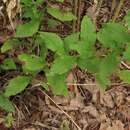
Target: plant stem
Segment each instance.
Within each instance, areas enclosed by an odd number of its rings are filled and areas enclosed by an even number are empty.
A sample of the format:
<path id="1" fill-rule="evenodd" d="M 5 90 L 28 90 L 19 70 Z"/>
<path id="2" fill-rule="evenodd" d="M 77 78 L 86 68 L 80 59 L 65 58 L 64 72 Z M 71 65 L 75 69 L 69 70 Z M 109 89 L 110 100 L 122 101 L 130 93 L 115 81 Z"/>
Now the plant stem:
<path id="1" fill-rule="evenodd" d="M 81 8 L 82 6 L 81 5 L 82 1 L 80 0 L 78 0 L 78 6 L 77 19 L 77 29 L 79 32 L 80 26 L 81 14 Z"/>
<path id="2" fill-rule="evenodd" d="M 94 24 L 96 25 L 97 21 L 97 18 L 99 14 L 103 1 L 104 0 L 98 0 L 100 1 L 95 1 L 95 8 L 96 6 L 95 11 L 95 17 L 93 19 Z"/>
<path id="3" fill-rule="evenodd" d="M 119 4 L 117 8 L 113 17 L 112 21 L 115 22 L 119 14 L 123 4 L 125 0 L 120 0 Z"/>
<path id="4" fill-rule="evenodd" d="M 113 13 L 116 7 L 116 3 L 117 5 L 116 0 L 112 0 L 111 9 L 111 19 L 113 14 Z"/>
<path id="5" fill-rule="evenodd" d="M 78 0 L 73 0 L 74 6 L 73 7 L 73 11 L 74 15 L 78 16 L 77 15 L 77 11 L 78 5 Z M 74 20 L 73 23 L 72 28 L 73 32 L 76 32 L 76 20 Z"/>

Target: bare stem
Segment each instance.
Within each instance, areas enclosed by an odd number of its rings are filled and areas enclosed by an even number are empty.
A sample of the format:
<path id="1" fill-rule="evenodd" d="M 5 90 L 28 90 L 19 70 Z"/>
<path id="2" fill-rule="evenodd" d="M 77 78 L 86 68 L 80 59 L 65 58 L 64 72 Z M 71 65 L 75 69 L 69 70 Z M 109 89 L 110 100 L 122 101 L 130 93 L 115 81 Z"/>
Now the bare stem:
<path id="1" fill-rule="evenodd" d="M 111 9 L 111 18 L 116 7 L 116 0 L 112 0 Z"/>
<path id="2" fill-rule="evenodd" d="M 78 16 L 77 15 L 77 11 L 78 5 L 78 0 L 73 0 L 73 5 L 74 3 L 73 10 L 74 15 Z M 72 29 L 74 33 L 76 30 L 76 20 L 74 20 L 73 22 Z"/>
<path id="3" fill-rule="evenodd" d="M 119 14 L 123 4 L 125 0 L 120 0 L 120 1 L 114 15 L 112 21 L 115 22 L 118 17 Z"/>
<path id="4" fill-rule="evenodd" d="M 97 18 L 99 14 L 103 1 L 104 0 L 99 0 L 97 4 L 97 2 L 95 2 L 96 7 L 95 10 L 95 18 L 94 16 L 93 20 L 96 26 L 97 20 Z"/>
<path id="5" fill-rule="evenodd" d="M 78 6 L 77 19 L 77 26 L 78 26 L 77 30 L 79 31 L 80 26 L 81 14 L 81 9 L 82 5 L 81 7 L 82 1 L 80 0 L 78 0 Z"/>

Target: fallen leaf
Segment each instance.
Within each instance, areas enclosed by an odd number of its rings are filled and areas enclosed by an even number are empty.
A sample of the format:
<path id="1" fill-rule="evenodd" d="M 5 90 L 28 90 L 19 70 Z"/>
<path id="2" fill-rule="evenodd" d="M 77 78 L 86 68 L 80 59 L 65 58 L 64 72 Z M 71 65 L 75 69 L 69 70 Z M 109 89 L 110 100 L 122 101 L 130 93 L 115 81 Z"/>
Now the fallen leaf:
<path id="1" fill-rule="evenodd" d="M 119 121 L 113 122 L 113 125 L 108 127 L 106 130 L 124 130 L 124 126 L 121 121 L 117 120 Z"/>
<path id="2" fill-rule="evenodd" d="M 98 112 L 96 108 L 92 105 L 85 107 L 84 108 L 82 111 L 84 113 L 88 113 L 100 121 L 100 117 Z"/>
<path id="3" fill-rule="evenodd" d="M 26 128 L 23 130 L 36 130 L 38 129 L 32 128 Z"/>
<path id="4" fill-rule="evenodd" d="M 116 105 L 115 104 L 112 97 L 110 93 L 106 92 L 107 93 L 100 93 L 101 99 L 100 98 L 101 102 L 100 100 L 101 104 L 103 104 L 105 106 L 110 107 L 108 108 L 112 108 Z"/>

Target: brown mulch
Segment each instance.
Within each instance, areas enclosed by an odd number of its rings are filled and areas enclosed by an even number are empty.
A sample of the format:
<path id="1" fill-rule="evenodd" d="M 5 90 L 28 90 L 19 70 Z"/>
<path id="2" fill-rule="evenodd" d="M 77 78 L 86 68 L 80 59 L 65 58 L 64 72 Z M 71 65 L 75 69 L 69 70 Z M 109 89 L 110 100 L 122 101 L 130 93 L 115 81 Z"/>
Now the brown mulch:
<path id="1" fill-rule="evenodd" d="M 65 130 L 77 130 L 78 130 L 73 121 L 82 129 L 80 130 L 129 130 L 130 128 L 130 86 L 121 85 L 115 86 L 111 89 L 105 92 L 101 91 L 98 87 L 98 86 L 93 84 L 93 83 L 88 82 L 90 83 L 86 83 L 86 85 L 82 86 L 75 86 L 75 87 L 74 91 L 69 93 L 69 97 L 53 96 L 51 95 L 49 96 L 43 92 L 40 88 L 31 88 L 25 91 L 22 95 L 16 96 L 13 100 L 17 107 L 17 110 L 15 116 L 15 121 L 14 125 L 17 129 L 18 130 L 26 130 L 26 129 L 30 130 L 31 127 L 36 129 L 34 130 L 64 130 L 62 127 L 64 125 L 69 128 Z M 91 94 L 91 99 L 89 96 L 87 97 L 88 93 Z M 83 95 L 81 92 L 81 88 L 84 93 Z M 68 112 L 69 116 L 65 114 Z"/>

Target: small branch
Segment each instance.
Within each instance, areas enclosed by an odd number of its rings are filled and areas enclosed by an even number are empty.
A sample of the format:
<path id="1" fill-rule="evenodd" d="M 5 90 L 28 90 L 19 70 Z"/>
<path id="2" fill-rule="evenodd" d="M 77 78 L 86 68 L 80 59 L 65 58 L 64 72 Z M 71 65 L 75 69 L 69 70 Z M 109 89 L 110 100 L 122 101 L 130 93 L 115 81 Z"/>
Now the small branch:
<path id="1" fill-rule="evenodd" d="M 57 108 L 63 112 L 69 119 L 78 129 L 78 130 L 82 130 L 78 125 L 72 118 L 70 115 L 63 110 L 62 109 L 50 96 L 40 89 L 39 90 L 46 96 L 55 104 Z"/>
<path id="2" fill-rule="evenodd" d="M 130 66 L 129 66 L 123 61 L 121 61 L 121 64 L 127 68 L 129 70 L 130 70 Z"/>
<path id="3" fill-rule="evenodd" d="M 96 84 L 94 83 L 87 83 L 83 84 L 77 83 L 67 83 L 67 85 L 71 85 L 78 86 L 96 86 Z"/>

